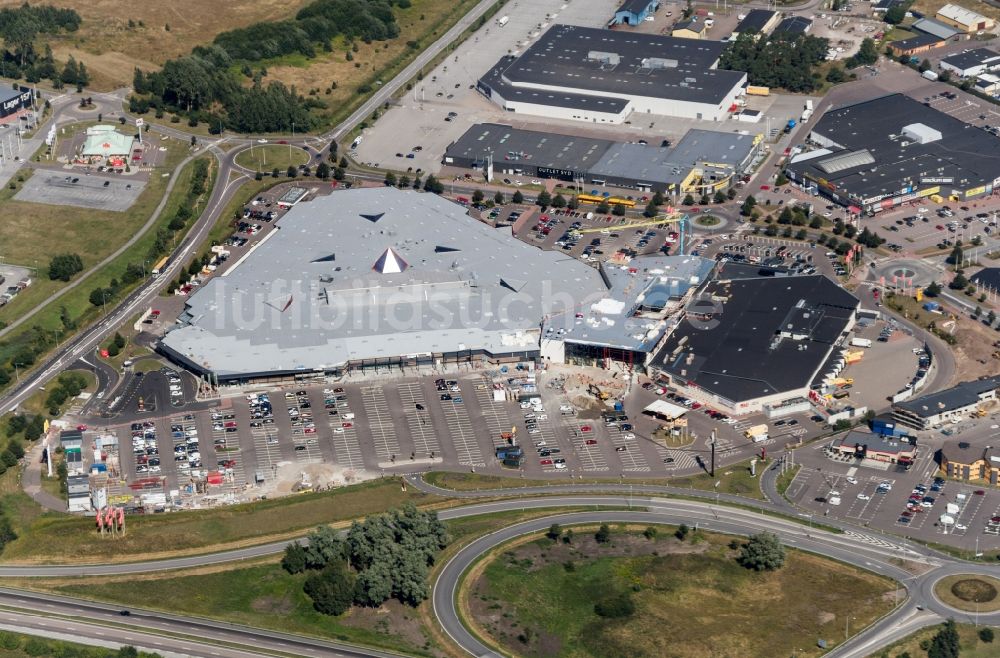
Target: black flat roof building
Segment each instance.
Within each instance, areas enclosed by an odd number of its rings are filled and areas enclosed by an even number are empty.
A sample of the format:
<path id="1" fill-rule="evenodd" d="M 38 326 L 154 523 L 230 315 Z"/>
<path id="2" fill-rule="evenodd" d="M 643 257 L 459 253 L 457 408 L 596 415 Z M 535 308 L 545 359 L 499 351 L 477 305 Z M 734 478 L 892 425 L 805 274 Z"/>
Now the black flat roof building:
<path id="1" fill-rule="evenodd" d="M 965 414 L 975 409 L 981 402 L 997 399 L 997 392 L 1000 387 L 1000 375 L 964 382 L 948 389 L 909 400 L 898 402 L 893 405 L 893 417 L 900 422 L 919 429 L 925 429 L 939 424 L 953 417 Z"/>
<path id="2" fill-rule="evenodd" d="M 716 69 L 717 62 L 726 46 L 723 42 L 682 38 L 557 24 L 552 26 L 521 54 L 505 56 L 479 80 L 478 90 L 511 111 L 517 111 L 516 103 L 532 104 L 531 113 L 542 113 L 545 105 L 617 114 L 635 112 L 720 120 L 725 117 L 746 79 L 746 73 Z"/>
<path id="3" fill-rule="evenodd" d="M 678 326 L 653 360 L 653 367 L 669 376 L 673 384 L 708 401 L 744 413 L 760 410 L 764 404 L 774 404 L 788 397 L 805 397 L 815 377 L 840 339 L 853 325 L 859 300 L 824 275 L 774 278 L 718 279 L 709 283 L 687 310 L 687 319 Z"/>
<path id="4" fill-rule="evenodd" d="M 777 25 L 773 31 L 774 34 L 783 33 L 802 34 L 806 33 L 811 29 L 813 21 L 808 18 L 800 16 L 791 16 L 784 19 Z"/>
<path id="5" fill-rule="evenodd" d="M 765 32 L 767 27 L 776 19 L 777 12 L 769 10 L 759 9 L 752 9 L 745 15 L 744 19 L 740 21 L 734 31 L 735 33 L 740 34 L 747 32 L 756 32 L 761 33 Z"/>
<path id="6" fill-rule="evenodd" d="M 990 193 L 1000 181 L 1000 138 L 902 94 L 895 94 L 828 111 L 812 128 L 808 140 L 822 148 L 794 156 L 785 169 L 791 179 L 817 189 L 837 202 L 873 212 L 916 198 L 933 194 L 956 197 L 961 200 Z"/>

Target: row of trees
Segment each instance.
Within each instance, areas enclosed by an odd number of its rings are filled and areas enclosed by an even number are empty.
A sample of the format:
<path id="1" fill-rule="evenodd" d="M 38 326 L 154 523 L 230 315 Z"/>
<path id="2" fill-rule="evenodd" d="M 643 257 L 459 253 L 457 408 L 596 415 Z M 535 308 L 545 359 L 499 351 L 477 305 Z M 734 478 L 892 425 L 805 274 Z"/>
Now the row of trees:
<path id="1" fill-rule="evenodd" d="M 264 67 L 254 70 L 253 64 L 292 54 L 315 57 L 317 48 L 331 52 L 333 41 L 341 39 L 351 44 L 347 54 L 349 60 L 357 49 L 355 39 L 369 43 L 397 38 L 400 32 L 393 13 L 393 3 L 386 0 L 315 0 L 298 12 L 294 18 L 278 22 L 260 23 L 219 34 L 210 45 L 196 47 L 190 55 L 167 61 L 159 71 L 148 73 L 136 68 L 133 80 L 134 97 L 130 101 L 131 111 L 144 112 L 151 108 L 187 114 L 192 122 L 207 122 L 213 132 L 228 128 L 241 132 L 272 132 L 289 131 L 293 127 L 306 132 L 312 125 L 310 109 L 327 107 L 319 98 L 302 96 L 295 89 L 278 82 L 263 85 Z M 243 85 L 240 75 L 252 78 L 251 86 Z M 394 0 L 399 7 L 409 7 L 409 0 Z"/>
<path id="2" fill-rule="evenodd" d="M 413 607 L 428 597 L 427 572 L 439 552 L 450 541 L 446 529 L 434 512 L 419 511 L 410 503 L 402 508 L 354 522 L 343 539 L 331 528 L 322 526 L 309 535 L 306 545 L 295 542 L 287 547 L 282 562 L 283 568 L 290 573 L 309 573 L 304 584 L 304 591 L 312 600 L 315 608 L 323 614 L 340 615 L 353 605 L 378 606 L 392 597 Z"/>
<path id="3" fill-rule="evenodd" d="M 64 83 L 76 84 L 81 78 L 80 66 L 74 61 L 61 71 L 57 66 L 50 49 L 47 45 L 41 55 L 36 51 L 35 44 L 39 35 L 78 31 L 81 20 L 79 15 L 73 10 L 25 3 L 20 6 L 0 9 L 0 39 L 3 43 L 3 48 L 0 52 L 0 75 L 14 79 L 24 78 L 31 82 L 36 82 L 49 78 L 58 89 Z M 82 79 L 85 85 L 89 79 L 84 67 Z"/>
<path id="4" fill-rule="evenodd" d="M 824 61 L 830 45 L 827 39 L 805 34 L 780 33 L 768 36 L 763 36 L 753 32 L 740 33 L 735 41 L 728 46 L 720 58 L 719 68 L 747 72 L 750 84 L 784 89 L 794 92 L 810 92 L 818 88 L 820 83 L 812 68 Z"/>

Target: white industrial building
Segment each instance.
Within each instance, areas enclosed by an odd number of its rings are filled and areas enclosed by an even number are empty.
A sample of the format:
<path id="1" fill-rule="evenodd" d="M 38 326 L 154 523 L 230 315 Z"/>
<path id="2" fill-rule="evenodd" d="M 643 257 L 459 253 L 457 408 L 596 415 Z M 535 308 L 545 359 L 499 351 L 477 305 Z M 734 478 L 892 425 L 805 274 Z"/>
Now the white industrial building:
<path id="1" fill-rule="evenodd" d="M 505 56 L 478 81 L 477 89 L 506 111 L 596 123 L 624 123 L 633 113 L 717 121 L 728 118 L 747 82 L 746 73 L 717 69 L 718 61 L 726 45 L 722 42 L 588 28 L 566 25 L 554 25 L 522 53 Z"/>
<path id="2" fill-rule="evenodd" d="M 962 77 L 971 77 L 997 70 L 1000 66 L 1000 53 L 988 48 L 976 48 L 948 56 L 942 59 L 939 64 L 940 68 Z"/>

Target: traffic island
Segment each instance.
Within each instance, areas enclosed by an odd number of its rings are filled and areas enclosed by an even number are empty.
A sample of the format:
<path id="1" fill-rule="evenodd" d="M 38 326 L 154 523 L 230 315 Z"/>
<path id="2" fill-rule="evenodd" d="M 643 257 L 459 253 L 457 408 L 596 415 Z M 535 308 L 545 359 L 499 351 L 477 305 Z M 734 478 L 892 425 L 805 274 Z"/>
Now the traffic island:
<path id="1" fill-rule="evenodd" d="M 943 603 L 951 607 L 962 611 L 984 613 L 994 612 L 1000 610 L 1000 580 L 989 576 L 966 574 L 956 574 L 941 579 L 935 585 L 934 592 L 936 597 Z"/>

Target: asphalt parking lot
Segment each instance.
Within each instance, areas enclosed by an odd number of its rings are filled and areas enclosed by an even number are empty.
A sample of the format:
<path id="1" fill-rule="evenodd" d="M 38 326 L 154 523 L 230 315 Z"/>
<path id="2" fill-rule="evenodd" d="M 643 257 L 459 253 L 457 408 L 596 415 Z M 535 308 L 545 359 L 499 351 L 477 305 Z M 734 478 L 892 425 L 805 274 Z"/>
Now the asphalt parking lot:
<path id="1" fill-rule="evenodd" d="M 942 441 L 932 436 L 919 441 L 917 461 L 908 471 L 887 463 L 830 457 L 825 450 L 827 441 L 795 451 L 794 461 L 802 466 L 785 494 L 789 499 L 814 513 L 816 520 L 832 517 L 926 541 L 943 542 L 946 535 L 952 535 L 948 543 L 971 549 L 989 550 L 1000 547 L 1000 525 L 992 520 L 1000 514 L 1000 491 L 954 481 L 934 480 L 940 474 L 934 456 Z M 840 505 L 830 505 L 831 492 L 839 493 Z M 940 522 L 943 514 L 954 519 L 954 525 Z M 870 537 L 869 541 L 878 541 L 877 537 Z"/>
<path id="2" fill-rule="evenodd" d="M 126 210 L 133 205 L 145 186 L 145 181 L 139 178 L 109 177 L 98 175 L 87 175 L 74 172 L 69 174 L 55 173 L 45 170 L 38 170 L 24 184 L 14 197 L 17 201 L 79 207 L 121 212 Z"/>

